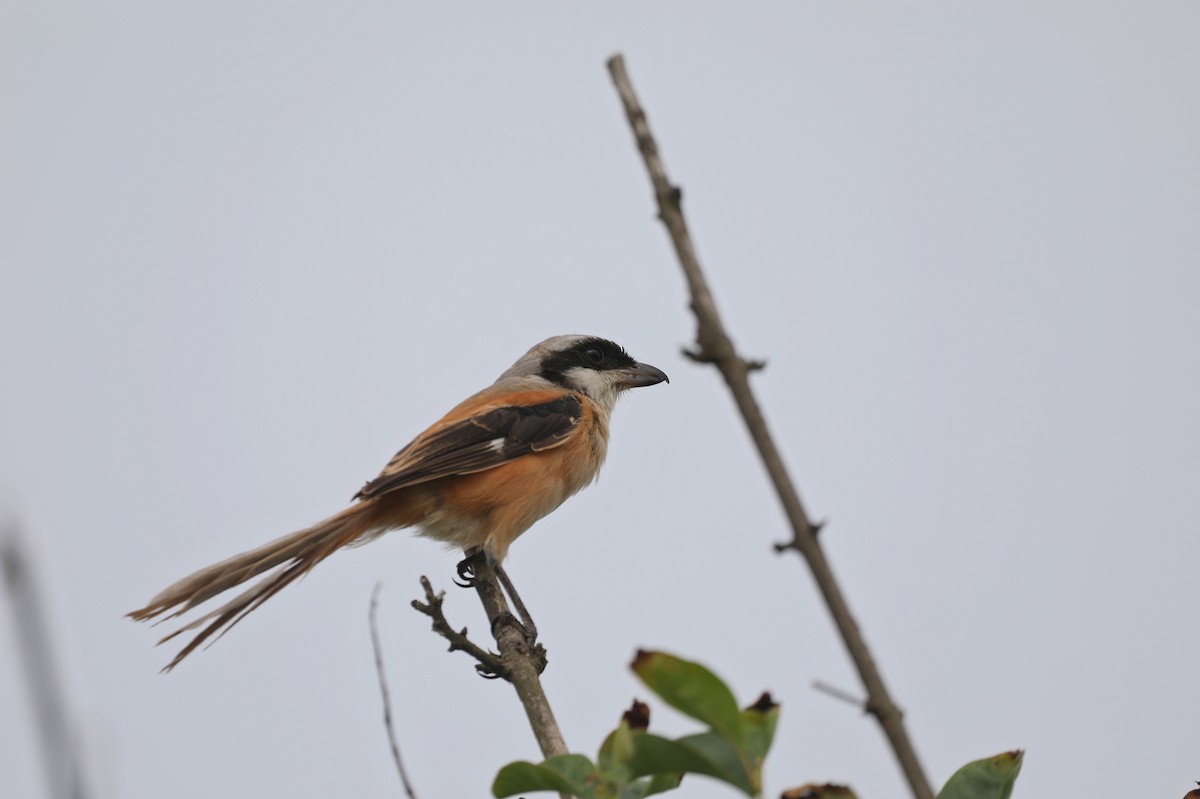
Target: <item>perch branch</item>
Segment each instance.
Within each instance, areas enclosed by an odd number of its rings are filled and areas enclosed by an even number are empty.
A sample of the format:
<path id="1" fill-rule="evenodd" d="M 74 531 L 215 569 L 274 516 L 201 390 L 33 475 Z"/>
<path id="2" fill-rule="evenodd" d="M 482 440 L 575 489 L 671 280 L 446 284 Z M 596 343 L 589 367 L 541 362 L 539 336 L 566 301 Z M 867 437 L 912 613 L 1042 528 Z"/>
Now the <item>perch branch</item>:
<path id="1" fill-rule="evenodd" d="M 652 184 L 660 218 L 669 234 L 689 287 L 691 308 L 697 319 L 696 349 L 687 353 L 690 358 L 715 365 L 727 383 L 777 493 L 793 531 L 793 540 L 782 546 L 796 550 L 805 558 L 867 692 L 869 712 L 877 718 L 916 799 L 933 799 L 933 794 L 903 723 L 902 713 L 891 699 L 878 668 L 855 621 L 817 538 L 817 526 L 809 520 L 776 446 L 748 379 L 749 373 L 762 364 L 741 358 L 725 329 L 701 267 L 682 210 L 682 191 L 670 182 L 644 112 L 627 73 L 622 56 L 616 55 L 606 62 Z"/>
<path id="2" fill-rule="evenodd" d="M 403 763 L 397 737 L 394 729 L 390 696 L 383 660 L 382 649 L 378 632 L 376 619 L 379 594 L 382 588 L 382 583 L 376 583 L 371 596 L 369 608 L 369 624 L 376 669 L 384 711 L 384 722 L 393 758 L 406 794 L 411 799 L 417 799 Z"/>
<path id="3" fill-rule="evenodd" d="M 567 754 L 568 750 L 540 681 L 540 674 L 547 664 L 545 648 L 527 638 L 525 630 L 510 612 L 495 571 L 486 558 L 482 558 L 474 567 L 473 584 L 487 615 L 500 655 L 501 665 L 517 693 L 544 757 Z"/>
<path id="4" fill-rule="evenodd" d="M 527 639 L 525 630 L 515 619 L 510 612 L 494 570 L 483 558 L 473 566 L 472 585 L 476 590 L 484 607 L 499 651 L 498 655 L 482 649 L 467 638 L 467 630 L 455 631 L 447 621 L 442 610 L 444 594 L 434 592 L 427 578 L 420 578 L 426 597 L 425 604 L 416 599 L 411 603 L 415 609 L 431 618 L 433 630 L 450 642 L 449 651 L 465 651 L 477 660 L 476 670 L 485 677 L 504 679 L 512 684 L 525 711 L 536 739 L 544 757 L 566 754 L 568 750 L 540 681 L 540 674 L 547 664 L 545 648 Z"/>

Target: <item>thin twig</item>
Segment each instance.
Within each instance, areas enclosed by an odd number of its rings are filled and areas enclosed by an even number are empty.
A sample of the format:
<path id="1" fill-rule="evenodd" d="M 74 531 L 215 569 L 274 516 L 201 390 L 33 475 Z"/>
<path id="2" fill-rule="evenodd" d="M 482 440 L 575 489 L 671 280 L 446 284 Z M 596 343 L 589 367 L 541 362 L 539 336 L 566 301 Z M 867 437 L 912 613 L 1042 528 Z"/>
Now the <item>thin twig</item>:
<path id="1" fill-rule="evenodd" d="M 77 743 L 70 704 L 58 664 L 52 638 L 54 627 L 46 611 L 46 599 L 30 549 L 16 521 L 0 520 L 0 584 L 6 589 L 8 604 L 12 610 L 15 648 L 27 683 L 26 690 L 41 746 L 45 775 L 46 795 L 55 799 L 82 799 L 93 794 Z"/>
<path id="2" fill-rule="evenodd" d="M 411 799 L 417 799 L 403 763 L 397 737 L 394 729 L 389 689 L 386 678 L 381 645 L 378 633 L 376 618 L 379 594 L 382 588 L 382 582 L 377 582 L 372 592 L 369 609 L 369 624 L 377 674 L 382 697 L 384 722 L 393 758 L 406 794 Z"/>
<path id="3" fill-rule="evenodd" d="M 448 652 L 462 651 L 479 661 L 474 668 L 483 676 L 490 679 L 499 678 L 509 680 L 509 676 L 499 656 L 476 645 L 467 636 L 466 626 L 460 631 L 455 631 L 448 622 L 442 609 L 445 593 L 439 592 L 435 593 L 427 577 L 421 576 L 420 581 L 426 597 L 426 604 L 414 599 L 411 604 L 414 609 L 431 618 L 433 631 L 437 633 L 449 641 Z"/>
<path id="4" fill-rule="evenodd" d="M 819 680 L 815 680 L 812 685 L 814 689 L 827 695 L 866 711 L 868 705 L 861 698 L 847 691 Z"/>
<path id="5" fill-rule="evenodd" d="M 659 216 L 669 233 L 689 287 L 692 308 L 697 320 L 696 350 L 687 353 L 691 358 L 716 365 L 729 387 L 782 504 L 793 531 L 793 540 L 784 546 L 796 550 L 805 557 L 868 694 L 867 710 L 878 719 L 916 799 L 930 799 L 934 797 L 903 723 L 902 714 L 889 695 L 881 675 L 862 636 L 816 536 L 817 527 L 809 519 L 768 429 L 761 409 L 749 385 L 748 374 L 761 363 L 748 361 L 739 355 L 725 329 L 697 257 L 682 210 L 680 189 L 670 182 L 644 112 L 631 83 L 620 54 L 606 62 L 650 178 L 659 210 Z"/>

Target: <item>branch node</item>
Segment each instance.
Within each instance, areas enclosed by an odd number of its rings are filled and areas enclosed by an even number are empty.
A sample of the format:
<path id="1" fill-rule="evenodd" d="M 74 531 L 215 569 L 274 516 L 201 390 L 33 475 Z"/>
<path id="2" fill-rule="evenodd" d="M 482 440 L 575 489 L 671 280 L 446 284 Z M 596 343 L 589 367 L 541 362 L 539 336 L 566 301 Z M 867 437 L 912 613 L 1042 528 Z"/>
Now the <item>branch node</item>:
<path id="1" fill-rule="evenodd" d="M 544 646 L 539 643 L 535 645 L 531 655 L 535 666 L 539 675 L 543 673 L 548 664 L 548 658 L 547 651 Z"/>
<path id="2" fill-rule="evenodd" d="M 717 357 L 701 348 L 691 349 L 684 347 L 681 350 L 681 354 L 694 362 L 702 364 L 713 364 L 717 362 Z"/>
<path id="3" fill-rule="evenodd" d="M 812 685 L 813 689 L 826 694 L 831 697 L 861 709 L 865 712 L 869 712 L 870 703 L 861 699 L 850 692 L 819 680 L 815 680 Z"/>
<path id="4" fill-rule="evenodd" d="M 668 184 L 659 194 L 657 198 L 661 204 L 677 211 L 681 210 L 683 192 L 681 187 L 676 185 Z M 642 118 L 640 121 L 645 122 L 644 113 L 639 112 Z"/>
<path id="5" fill-rule="evenodd" d="M 797 530 L 790 541 L 784 542 L 777 542 L 772 545 L 775 552 L 779 554 L 789 550 L 794 550 L 805 556 L 805 550 L 801 543 L 801 536 L 805 534 Z M 827 524 L 828 519 L 824 519 L 818 522 L 807 522 L 808 533 L 815 543 L 819 534 Z"/>
<path id="6" fill-rule="evenodd" d="M 882 724 L 886 724 L 888 719 L 893 719 L 897 722 L 901 721 L 904 715 L 900 708 L 894 704 L 888 703 L 873 698 L 868 700 L 864 707 L 864 712 L 874 717 Z"/>

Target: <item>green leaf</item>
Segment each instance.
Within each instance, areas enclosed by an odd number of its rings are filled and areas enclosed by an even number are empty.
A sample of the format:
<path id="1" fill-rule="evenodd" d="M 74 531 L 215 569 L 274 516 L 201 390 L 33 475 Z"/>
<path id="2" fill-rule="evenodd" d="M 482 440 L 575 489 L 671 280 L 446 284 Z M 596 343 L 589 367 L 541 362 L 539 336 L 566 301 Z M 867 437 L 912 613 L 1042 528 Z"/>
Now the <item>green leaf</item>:
<path id="1" fill-rule="evenodd" d="M 681 773 L 673 773 L 671 774 L 656 774 L 651 777 L 649 783 L 649 787 L 644 796 L 650 796 L 654 795 L 678 788 L 685 774 Z"/>
<path id="2" fill-rule="evenodd" d="M 757 796 L 761 789 L 761 773 L 748 762 L 747 753 L 743 750 L 736 749 L 729 741 L 715 731 L 709 731 L 677 739 L 677 743 L 683 744 L 701 753 L 721 770 L 721 778 L 750 795 Z"/>
<path id="3" fill-rule="evenodd" d="M 511 763 L 501 768 L 492 786 L 493 796 L 499 799 L 525 792 L 552 791 L 584 797 L 593 795 L 588 783 L 594 782 L 596 774 L 595 767 L 585 755 L 569 754 L 549 758 L 540 765 L 522 761 Z"/>
<path id="4" fill-rule="evenodd" d="M 669 704 L 684 713 L 707 724 L 739 748 L 744 740 L 740 710 L 730 689 L 715 675 L 702 665 L 663 653 L 639 650 L 631 667 L 647 686 Z"/>
<path id="5" fill-rule="evenodd" d="M 1016 778 L 1019 773 L 1023 758 L 1023 751 L 1017 750 L 969 763 L 961 768 L 951 777 L 938 795 L 938 799 L 1009 799 Z"/>
<path id="6" fill-rule="evenodd" d="M 760 769 L 772 743 L 779 717 L 779 706 L 772 701 L 769 694 L 765 694 L 752 706 L 741 713 L 742 726 L 745 734 L 745 751 L 749 756 L 751 768 L 756 772 Z"/>
<path id="7" fill-rule="evenodd" d="M 625 786 L 620 793 L 620 799 L 641 799 L 677 788 L 680 784 L 684 774 L 658 774 L 653 776 L 636 781 Z"/>
<path id="8" fill-rule="evenodd" d="M 651 775 L 693 773 L 707 775 L 732 785 L 752 797 L 756 792 L 738 753 L 723 736 L 711 731 L 698 735 L 685 737 L 675 741 L 647 733 L 634 736 L 635 753 L 630 762 L 633 776 L 638 777 Z"/>
<path id="9" fill-rule="evenodd" d="M 608 778 L 619 784 L 628 781 L 631 775 L 628 764 L 634 753 L 634 734 L 627 723 L 623 719 L 618 727 L 605 739 L 599 751 L 597 763 L 598 770 Z"/>

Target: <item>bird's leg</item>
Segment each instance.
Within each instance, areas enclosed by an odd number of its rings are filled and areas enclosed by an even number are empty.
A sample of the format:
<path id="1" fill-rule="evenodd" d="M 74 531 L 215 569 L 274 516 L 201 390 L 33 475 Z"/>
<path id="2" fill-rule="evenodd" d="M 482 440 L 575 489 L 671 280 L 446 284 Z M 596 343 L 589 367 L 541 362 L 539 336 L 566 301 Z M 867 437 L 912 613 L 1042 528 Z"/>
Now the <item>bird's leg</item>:
<path id="1" fill-rule="evenodd" d="M 531 646 L 535 643 L 538 631 L 528 611 L 503 567 L 484 547 L 473 547 L 465 551 L 465 556 L 456 566 L 457 573 L 462 582 L 455 581 L 458 586 L 469 588 L 474 587 L 478 577 L 477 566 L 482 560 L 492 567 L 504 592 L 511 602 L 517 614 L 506 614 L 508 618 L 501 616 L 494 620 L 494 626 L 511 620 L 519 626 Z"/>
<path id="2" fill-rule="evenodd" d="M 520 618 L 525 635 L 531 646 L 536 640 L 538 632 L 533 620 L 503 567 L 499 562 L 492 562 L 492 566 L 504 590 L 512 601 L 513 606 Z"/>

